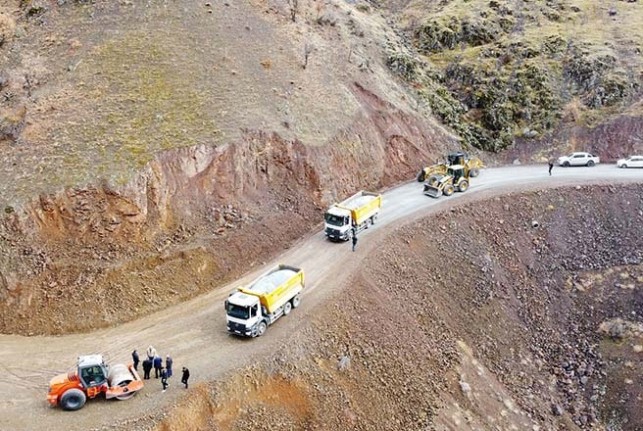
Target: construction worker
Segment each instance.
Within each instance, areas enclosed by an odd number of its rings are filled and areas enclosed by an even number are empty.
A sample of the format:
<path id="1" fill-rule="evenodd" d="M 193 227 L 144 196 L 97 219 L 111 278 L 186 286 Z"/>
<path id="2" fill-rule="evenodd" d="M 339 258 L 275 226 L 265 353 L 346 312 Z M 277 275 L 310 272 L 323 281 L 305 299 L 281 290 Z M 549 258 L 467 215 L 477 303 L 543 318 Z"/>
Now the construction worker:
<path id="1" fill-rule="evenodd" d="M 139 357 L 136 348 L 132 353 L 133 366 L 136 371 L 138 371 Z"/>
<path id="2" fill-rule="evenodd" d="M 142 365 L 144 373 L 144 379 L 150 379 L 150 374 L 153 364 L 152 360 L 149 359 L 149 358 L 145 358 L 147 359 L 143 360 Z"/>
<path id="3" fill-rule="evenodd" d="M 160 373 L 161 377 L 161 381 L 163 389 L 163 391 L 164 393 L 169 385 L 169 384 L 167 380 L 168 376 L 167 375 L 167 370 L 166 372 L 165 368 L 161 367 Z"/>
<path id="4" fill-rule="evenodd" d="M 155 378 L 159 378 L 160 372 L 162 368 L 162 358 L 158 355 L 156 355 L 153 359 L 153 365 L 155 372 Z"/>
<path id="5" fill-rule="evenodd" d="M 357 232 L 355 228 L 353 228 L 352 231 L 352 251 L 355 252 L 356 247 L 358 239 L 357 238 Z"/>
<path id="6" fill-rule="evenodd" d="M 190 373 L 188 368 L 184 367 L 182 367 L 182 378 L 181 382 L 184 384 L 186 389 L 188 388 L 188 380 L 190 376 Z"/>
<path id="7" fill-rule="evenodd" d="M 554 159 L 555 158 L 551 157 L 548 159 L 548 163 L 549 169 L 548 168 L 549 176 L 553 175 L 552 174 L 552 170 L 554 165 Z"/>

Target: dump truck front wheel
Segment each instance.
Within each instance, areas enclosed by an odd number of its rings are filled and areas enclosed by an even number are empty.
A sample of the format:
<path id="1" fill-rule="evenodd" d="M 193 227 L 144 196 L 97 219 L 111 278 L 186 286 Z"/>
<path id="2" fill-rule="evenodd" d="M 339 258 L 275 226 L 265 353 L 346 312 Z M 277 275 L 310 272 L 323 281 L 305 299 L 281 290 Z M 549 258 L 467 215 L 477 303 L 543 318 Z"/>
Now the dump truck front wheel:
<path id="1" fill-rule="evenodd" d="M 290 302 L 286 302 L 284 305 L 284 309 L 283 312 L 284 316 L 288 315 L 292 309 L 292 305 Z"/>
<path id="2" fill-rule="evenodd" d="M 78 389 L 68 389 L 62 396 L 60 400 L 60 404 L 63 409 L 71 411 L 78 410 L 83 407 L 86 401 L 86 396 L 84 392 Z"/>
<path id="3" fill-rule="evenodd" d="M 260 321 L 257 327 L 256 337 L 257 335 L 258 337 L 264 335 L 267 329 L 267 325 L 265 321 Z"/>

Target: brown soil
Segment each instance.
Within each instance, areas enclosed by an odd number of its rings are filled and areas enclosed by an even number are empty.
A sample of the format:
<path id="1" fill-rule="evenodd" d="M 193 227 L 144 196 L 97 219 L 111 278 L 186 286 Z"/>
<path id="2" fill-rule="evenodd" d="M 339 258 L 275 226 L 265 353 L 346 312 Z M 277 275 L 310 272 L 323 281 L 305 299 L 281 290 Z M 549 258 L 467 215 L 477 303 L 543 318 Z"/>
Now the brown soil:
<path id="1" fill-rule="evenodd" d="M 640 414 L 643 242 L 635 227 L 643 223 L 643 187 L 625 188 L 604 187 L 545 191 L 496 198 L 474 206 L 464 205 L 414 223 L 378 240 L 379 247 L 332 301 L 320 307 L 311 323 L 297 331 L 277 353 L 204 389 L 203 398 L 187 397 L 156 428 L 160 430 L 207 429 L 215 430 L 266 429 L 408 430 L 413 429 L 600 429 L 639 430 L 643 425 Z M 627 323 L 613 328 L 617 317 Z"/>

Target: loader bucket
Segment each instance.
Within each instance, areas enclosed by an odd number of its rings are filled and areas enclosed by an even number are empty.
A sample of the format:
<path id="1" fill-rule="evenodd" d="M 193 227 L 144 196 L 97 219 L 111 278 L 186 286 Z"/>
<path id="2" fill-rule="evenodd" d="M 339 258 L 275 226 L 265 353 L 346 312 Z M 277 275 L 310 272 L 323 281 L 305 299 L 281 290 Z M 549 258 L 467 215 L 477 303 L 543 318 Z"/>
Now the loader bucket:
<path id="1" fill-rule="evenodd" d="M 133 367 L 132 365 L 126 366 L 122 364 L 116 364 L 111 367 L 109 372 L 108 381 L 109 387 L 105 394 L 106 399 L 116 398 L 119 400 L 125 400 L 130 398 L 143 388 L 143 383 L 137 371 Z"/>
<path id="2" fill-rule="evenodd" d="M 425 185 L 424 190 L 424 194 L 428 196 L 436 198 L 442 195 L 442 189 L 437 187 L 426 184 Z"/>

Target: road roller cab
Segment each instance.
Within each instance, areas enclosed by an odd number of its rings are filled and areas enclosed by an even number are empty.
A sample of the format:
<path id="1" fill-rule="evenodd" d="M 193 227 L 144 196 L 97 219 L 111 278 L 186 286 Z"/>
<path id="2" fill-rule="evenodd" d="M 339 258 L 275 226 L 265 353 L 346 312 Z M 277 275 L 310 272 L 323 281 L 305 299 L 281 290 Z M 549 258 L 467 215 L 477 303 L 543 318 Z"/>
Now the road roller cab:
<path id="1" fill-rule="evenodd" d="M 102 355 L 79 356 L 76 370 L 54 377 L 50 382 L 48 397 L 49 403 L 54 406 L 60 405 L 64 410 L 77 410 L 83 407 L 87 398 L 94 398 L 101 394 L 105 394 L 105 399 L 115 398 L 122 400 L 130 398 L 143 387 L 143 383 L 135 369 L 130 365 L 117 364 L 110 367 L 104 361 Z"/>

